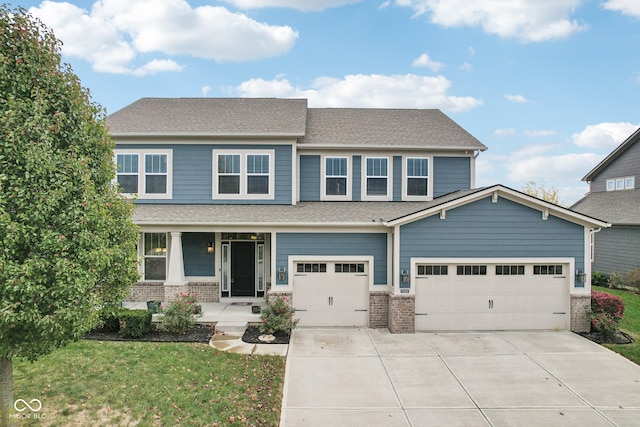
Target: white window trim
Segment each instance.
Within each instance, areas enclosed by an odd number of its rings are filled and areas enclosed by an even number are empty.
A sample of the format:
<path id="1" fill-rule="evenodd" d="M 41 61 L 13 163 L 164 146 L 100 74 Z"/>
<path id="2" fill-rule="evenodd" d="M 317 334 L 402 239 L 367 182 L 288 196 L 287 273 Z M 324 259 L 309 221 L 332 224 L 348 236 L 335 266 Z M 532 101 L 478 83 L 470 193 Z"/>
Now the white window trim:
<path id="1" fill-rule="evenodd" d="M 618 177 L 606 180 L 605 187 L 606 191 L 616 191 L 631 190 L 635 189 L 635 176 L 627 176 L 625 177 Z M 627 186 L 627 181 L 631 179 L 631 186 Z M 618 189 L 618 182 L 622 181 L 622 186 Z M 611 184 L 611 189 L 610 187 Z"/>
<path id="2" fill-rule="evenodd" d="M 141 249 L 140 254 L 142 258 L 143 262 L 140 262 L 142 280 L 146 282 L 165 282 L 168 276 L 169 260 L 169 241 L 167 233 L 151 231 L 152 232 L 144 232 L 140 234 L 140 245 L 139 245 Z M 165 234 L 165 243 L 167 246 L 163 255 L 146 255 L 146 249 L 145 245 L 146 241 L 145 236 L 147 234 Z M 158 259 L 165 258 L 165 279 L 146 279 L 146 263 L 144 260 L 147 258 L 154 259 Z"/>
<path id="3" fill-rule="evenodd" d="M 117 154 L 138 154 L 138 193 L 136 194 L 124 193 L 127 195 L 134 196 L 138 199 L 172 199 L 172 192 L 173 172 L 172 161 L 173 149 L 115 149 L 113 160 L 117 168 Z M 145 193 L 146 184 L 145 180 L 146 176 L 145 165 L 145 159 L 147 154 L 163 154 L 167 156 L 167 184 L 165 193 Z M 113 181 L 117 186 L 117 174 Z"/>
<path id="4" fill-rule="evenodd" d="M 384 155 L 369 155 L 367 156 L 362 156 L 361 165 L 361 201 L 393 201 L 393 157 Z M 387 194 L 384 196 L 373 196 L 367 195 L 367 159 L 373 159 L 376 158 L 382 158 L 387 159 Z"/>
<path id="5" fill-rule="evenodd" d="M 213 158 L 212 189 L 212 198 L 218 200 L 271 200 L 275 199 L 275 150 L 224 150 L 214 149 L 212 157 Z M 247 187 L 248 175 L 247 170 L 247 155 L 265 155 L 269 156 L 269 190 L 268 194 L 247 194 Z M 218 176 L 218 155 L 240 155 L 240 188 L 238 194 L 233 194 L 219 193 Z"/>
<path id="6" fill-rule="evenodd" d="M 352 171 L 351 167 L 352 163 L 352 156 L 348 155 L 321 155 L 321 200 L 326 201 L 341 201 L 345 200 L 352 201 Z M 346 184 L 347 188 L 346 195 L 326 195 L 326 181 L 327 177 L 326 172 L 326 160 L 331 158 L 346 158 L 347 162 L 347 169 Z"/>
<path id="7" fill-rule="evenodd" d="M 433 199 L 433 181 L 432 177 L 433 169 L 433 156 L 405 155 L 402 158 L 402 201 L 429 201 Z M 407 195 L 408 187 L 408 173 L 407 160 L 409 159 L 427 159 L 427 163 L 428 173 L 426 178 L 428 187 L 426 196 Z"/>

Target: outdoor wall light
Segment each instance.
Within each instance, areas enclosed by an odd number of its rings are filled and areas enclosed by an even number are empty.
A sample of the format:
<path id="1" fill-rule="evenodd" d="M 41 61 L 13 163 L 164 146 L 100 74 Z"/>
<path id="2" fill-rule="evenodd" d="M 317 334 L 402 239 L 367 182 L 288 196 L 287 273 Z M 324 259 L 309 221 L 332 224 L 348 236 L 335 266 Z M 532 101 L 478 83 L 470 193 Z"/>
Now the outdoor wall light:
<path id="1" fill-rule="evenodd" d="M 577 271 L 576 269 L 576 277 L 577 281 L 581 283 L 585 283 L 586 281 L 586 275 L 583 271 L 582 269 L 578 269 Z"/>
<path id="2" fill-rule="evenodd" d="M 214 243 L 212 242 L 208 242 L 207 245 L 206 253 L 209 254 L 213 254 L 214 252 Z"/>
<path id="3" fill-rule="evenodd" d="M 283 267 L 279 267 L 278 272 L 278 280 L 283 281 L 285 280 L 286 272 L 286 268 L 282 266 Z"/>
<path id="4" fill-rule="evenodd" d="M 401 273 L 401 282 L 404 283 L 409 283 L 409 277 L 408 270 L 402 270 Z"/>

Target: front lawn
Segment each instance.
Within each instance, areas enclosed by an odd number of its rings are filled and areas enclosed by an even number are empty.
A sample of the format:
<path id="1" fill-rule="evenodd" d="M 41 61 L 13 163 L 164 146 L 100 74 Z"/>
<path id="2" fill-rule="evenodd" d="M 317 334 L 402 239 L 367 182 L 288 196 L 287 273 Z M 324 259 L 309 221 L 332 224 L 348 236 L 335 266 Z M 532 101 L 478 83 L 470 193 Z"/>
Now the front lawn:
<path id="1" fill-rule="evenodd" d="M 236 425 L 278 426 L 285 366 L 285 359 L 281 357 L 232 354 L 218 351 L 202 344 L 93 341 L 81 340 L 42 358 L 36 362 L 14 361 L 14 399 L 38 399 L 43 403 L 37 419 L 19 419 L 17 425 L 58 426 L 91 426 L 95 425 L 124 426 L 134 425 L 155 426 L 197 426 Z"/>
<path id="2" fill-rule="evenodd" d="M 593 286 L 593 290 L 607 292 L 611 294 L 619 296 L 625 302 L 625 309 L 624 316 L 620 324 L 620 329 L 628 334 L 634 339 L 634 343 L 621 345 L 609 344 L 605 344 L 605 346 L 635 362 L 640 365 L 640 295 L 625 291 Z"/>

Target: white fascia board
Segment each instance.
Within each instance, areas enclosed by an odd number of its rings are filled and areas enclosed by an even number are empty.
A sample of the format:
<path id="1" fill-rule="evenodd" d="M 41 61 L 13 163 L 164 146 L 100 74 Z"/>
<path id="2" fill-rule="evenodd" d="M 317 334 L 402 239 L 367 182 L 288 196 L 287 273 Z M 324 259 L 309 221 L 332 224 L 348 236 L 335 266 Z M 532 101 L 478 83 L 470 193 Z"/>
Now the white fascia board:
<path id="1" fill-rule="evenodd" d="M 485 198 L 498 196 L 540 211 L 541 214 L 547 211 L 552 215 L 562 219 L 588 227 L 610 227 L 611 224 L 586 216 L 570 210 L 500 185 L 496 185 L 445 203 L 437 205 L 411 215 L 384 223 L 389 226 L 404 225 L 439 213 L 443 210 L 450 210 Z"/>
<path id="2" fill-rule="evenodd" d="M 473 155 L 477 151 L 485 151 L 487 148 L 460 146 L 456 146 L 446 147 L 434 145 L 433 146 L 397 145 L 368 145 L 346 144 L 315 144 L 305 145 L 303 142 L 298 145 L 298 151 L 317 150 L 324 150 L 328 149 L 335 150 L 351 150 L 361 152 L 371 150 L 389 150 L 396 151 L 400 150 L 415 151 L 436 151 L 440 153 L 465 152 L 465 154 Z"/>
<path id="3" fill-rule="evenodd" d="M 363 224 L 351 223 L 324 225 L 313 223 L 304 224 L 300 223 L 291 224 L 273 223 L 190 223 L 187 222 L 175 223 L 156 221 L 140 222 L 133 222 L 141 228 L 143 232 L 175 230 L 177 231 L 218 232 L 256 232 L 273 233 L 277 232 L 300 233 L 352 233 L 356 232 L 369 233 L 379 233 L 384 234 L 388 233 L 388 228 L 380 223 L 369 223 Z"/>

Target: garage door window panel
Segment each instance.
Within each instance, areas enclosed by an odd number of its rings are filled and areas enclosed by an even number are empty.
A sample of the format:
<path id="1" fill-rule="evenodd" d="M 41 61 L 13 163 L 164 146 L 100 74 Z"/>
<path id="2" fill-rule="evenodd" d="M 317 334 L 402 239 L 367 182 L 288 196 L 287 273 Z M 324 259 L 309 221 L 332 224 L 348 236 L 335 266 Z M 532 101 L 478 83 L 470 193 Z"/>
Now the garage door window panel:
<path id="1" fill-rule="evenodd" d="M 495 268 L 495 276 L 506 275 L 525 275 L 525 265 L 496 265 Z"/>
<path id="2" fill-rule="evenodd" d="M 335 263 L 335 273 L 365 273 L 364 263 Z"/>
<path id="3" fill-rule="evenodd" d="M 563 275 L 563 265 L 534 265 L 533 270 L 533 275 Z"/>
<path id="4" fill-rule="evenodd" d="M 419 276 L 444 275 L 448 275 L 448 265 L 417 265 L 417 275 Z"/>
<path id="5" fill-rule="evenodd" d="M 456 271 L 457 269 L 457 275 L 474 276 L 487 276 L 487 265 L 458 265 Z"/>

